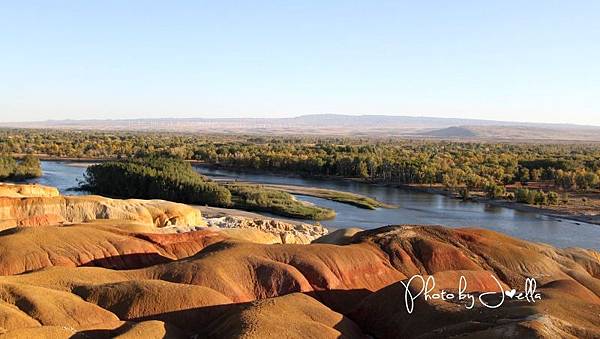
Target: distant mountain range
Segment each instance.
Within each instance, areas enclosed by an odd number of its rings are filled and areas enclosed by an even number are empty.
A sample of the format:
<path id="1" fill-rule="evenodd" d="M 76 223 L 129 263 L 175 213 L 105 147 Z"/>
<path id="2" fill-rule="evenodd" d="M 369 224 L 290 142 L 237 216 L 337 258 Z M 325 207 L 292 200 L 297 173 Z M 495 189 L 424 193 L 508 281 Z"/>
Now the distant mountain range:
<path id="1" fill-rule="evenodd" d="M 600 127 L 569 124 L 530 123 L 470 119 L 401 116 L 317 114 L 286 118 L 184 118 L 101 120 L 54 120 L 31 122 L 0 123 L 0 127 L 27 128 L 89 130 L 153 131 L 170 132 L 201 133 L 294 134 L 310 134 L 340 136 L 391 137 L 395 136 L 417 138 L 448 139 L 536 140 L 595 141 L 600 141 Z"/>

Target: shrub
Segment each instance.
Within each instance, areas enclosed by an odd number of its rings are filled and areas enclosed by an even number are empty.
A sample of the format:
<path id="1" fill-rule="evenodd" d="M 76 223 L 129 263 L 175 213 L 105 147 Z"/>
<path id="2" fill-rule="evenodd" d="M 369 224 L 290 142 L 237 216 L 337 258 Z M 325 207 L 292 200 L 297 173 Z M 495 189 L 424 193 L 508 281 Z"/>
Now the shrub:
<path id="1" fill-rule="evenodd" d="M 493 184 L 494 183 L 486 185 L 484 189 L 486 193 L 486 196 L 490 199 L 497 199 L 503 197 L 505 193 L 505 187 L 501 185 Z"/>
<path id="2" fill-rule="evenodd" d="M 551 191 L 547 193 L 547 200 L 548 204 L 553 205 L 557 205 L 559 202 L 559 196 L 557 192 Z"/>
<path id="3" fill-rule="evenodd" d="M 585 190 L 592 188 L 596 186 L 600 180 L 597 174 L 595 173 L 583 170 L 581 171 L 577 171 L 575 175 L 575 182 L 578 188 Z"/>
<path id="4" fill-rule="evenodd" d="M 471 197 L 471 193 L 469 189 L 465 187 L 465 188 L 460 189 L 458 193 L 460 198 L 464 200 L 469 200 Z"/>
<path id="5" fill-rule="evenodd" d="M 520 188 L 515 191 L 515 197 L 516 201 L 521 203 L 543 205 L 548 205 L 549 201 L 547 194 L 541 190 L 532 190 Z M 557 200 L 557 196 L 552 198 Z M 554 194 L 552 195 L 557 194 L 554 192 L 550 192 Z"/>
<path id="6" fill-rule="evenodd" d="M 20 180 L 39 177 L 42 175 L 41 165 L 39 159 L 32 155 L 27 155 L 19 160 L 17 160 L 9 156 L 0 156 L 0 179 L 7 179 Z"/>
<path id="7" fill-rule="evenodd" d="M 548 200 L 547 196 L 543 191 L 539 190 L 536 190 L 534 194 L 534 200 L 535 204 L 540 205 L 546 205 L 548 204 Z"/>
<path id="8" fill-rule="evenodd" d="M 518 188 L 520 189 L 515 190 L 515 198 L 517 202 L 529 204 L 533 204 L 535 201 L 535 194 L 533 194 L 533 192 L 528 189 L 522 188 Z"/>

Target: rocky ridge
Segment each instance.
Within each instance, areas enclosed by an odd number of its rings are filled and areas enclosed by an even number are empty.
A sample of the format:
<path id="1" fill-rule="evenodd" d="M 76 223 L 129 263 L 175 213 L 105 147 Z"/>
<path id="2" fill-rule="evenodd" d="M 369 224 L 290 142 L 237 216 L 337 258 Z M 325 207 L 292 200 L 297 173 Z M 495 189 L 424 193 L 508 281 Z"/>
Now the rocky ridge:
<path id="1" fill-rule="evenodd" d="M 238 216 L 226 216 L 215 218 L 207 218 L 206 221 L 209 226 L 225 229 L 253 229 L 272 234 L 280 238 L 280 243 L 290 243 L 307 244 L 327 234 L 329 230 L 319 225 L 314 225 L 303 223 L 298 223 L 294 224 L 274 219 L 254 218 L 250 218 Z"/>

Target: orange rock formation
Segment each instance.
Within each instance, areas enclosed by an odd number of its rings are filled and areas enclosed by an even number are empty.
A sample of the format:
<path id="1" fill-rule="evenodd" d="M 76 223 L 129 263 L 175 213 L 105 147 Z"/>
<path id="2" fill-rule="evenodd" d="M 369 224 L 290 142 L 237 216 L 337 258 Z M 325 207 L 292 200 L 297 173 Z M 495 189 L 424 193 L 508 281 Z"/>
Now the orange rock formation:
<path id="1" fill-rule="evenodd" d="M 54 197 L 50 198 L 4 198 L 2 216 L 6 219 L 23 220 L 20 216 L 57 215 L 74 224 L 65 225 L 50 223 L 42 227 L 15 226 L 0 233 L 0 334 L 9 338 L 60 338 L 83 337 L 160 338 L 168 337 L 249 338 L 281 337 L 290 338 L 434 338 L 460 336 L 476 338 L 537 337 L 600 338 L 600 252 L 582 249 L 560 249 L 547 245 L 528 242 L 486 230 L 409 225 L 391 226 L 332 237 L 323 243 L 306 245 L 252 243 L 252 236 L 232 238 L 225 232 L 207 229 L 169 234 L 155 232 L 167 220 L 193 220 L 194 214 L 178 204 L 164 202 L 129 200 L 121 201 L 96 197 Z M 468 310 L 464 302 L 416 298 L 412 314 L 405 307 L 406 285 L 414 275 L 435 278 L 435 285 L 430 292 L 457 291 L 461 275 L 468 282 L 463 292 L 475 295 L 514 288 L 522 290 L 527 278 L 535 278 L 541 298 L 532 302 L 508 298 L 498 309 L 487 308 L 477 302 Z M 424 286 L 416 280 L 410 284 L 410 291 L 415 292 Z"/>

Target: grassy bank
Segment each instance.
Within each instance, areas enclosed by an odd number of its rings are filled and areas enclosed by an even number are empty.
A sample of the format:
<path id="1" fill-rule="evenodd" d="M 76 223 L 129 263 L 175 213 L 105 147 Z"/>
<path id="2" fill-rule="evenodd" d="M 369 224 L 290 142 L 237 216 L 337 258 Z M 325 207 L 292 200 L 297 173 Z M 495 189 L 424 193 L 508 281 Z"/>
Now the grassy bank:
<path id="1" fill-rule="evenodd" d="M 283 216 L 297 218 L 315 220 L 320 220 L 331 219 L 335 217 L 335 211 L 325 208 L 305 203 L 296 199 L 290 194 L 281 190 L 269 188 L 262 185 L 240 184 L 224 184 L 232 194 L 233 207 L 246 210 L 268 212 Z"/>
<path id="2" fill-rule="evenodd" d="M 384 203 L 372 198 L 363 195 L 347 192 L 335 190 L 310 187 L 287 185 L 282 185 L 269 184 L 264 187 L 272 188 L 294 194 L 311 196 L 338 202 L 352 205 L 361 208 L 373 210 L 377 208 L 394 208 L 395 206 Z"/>

